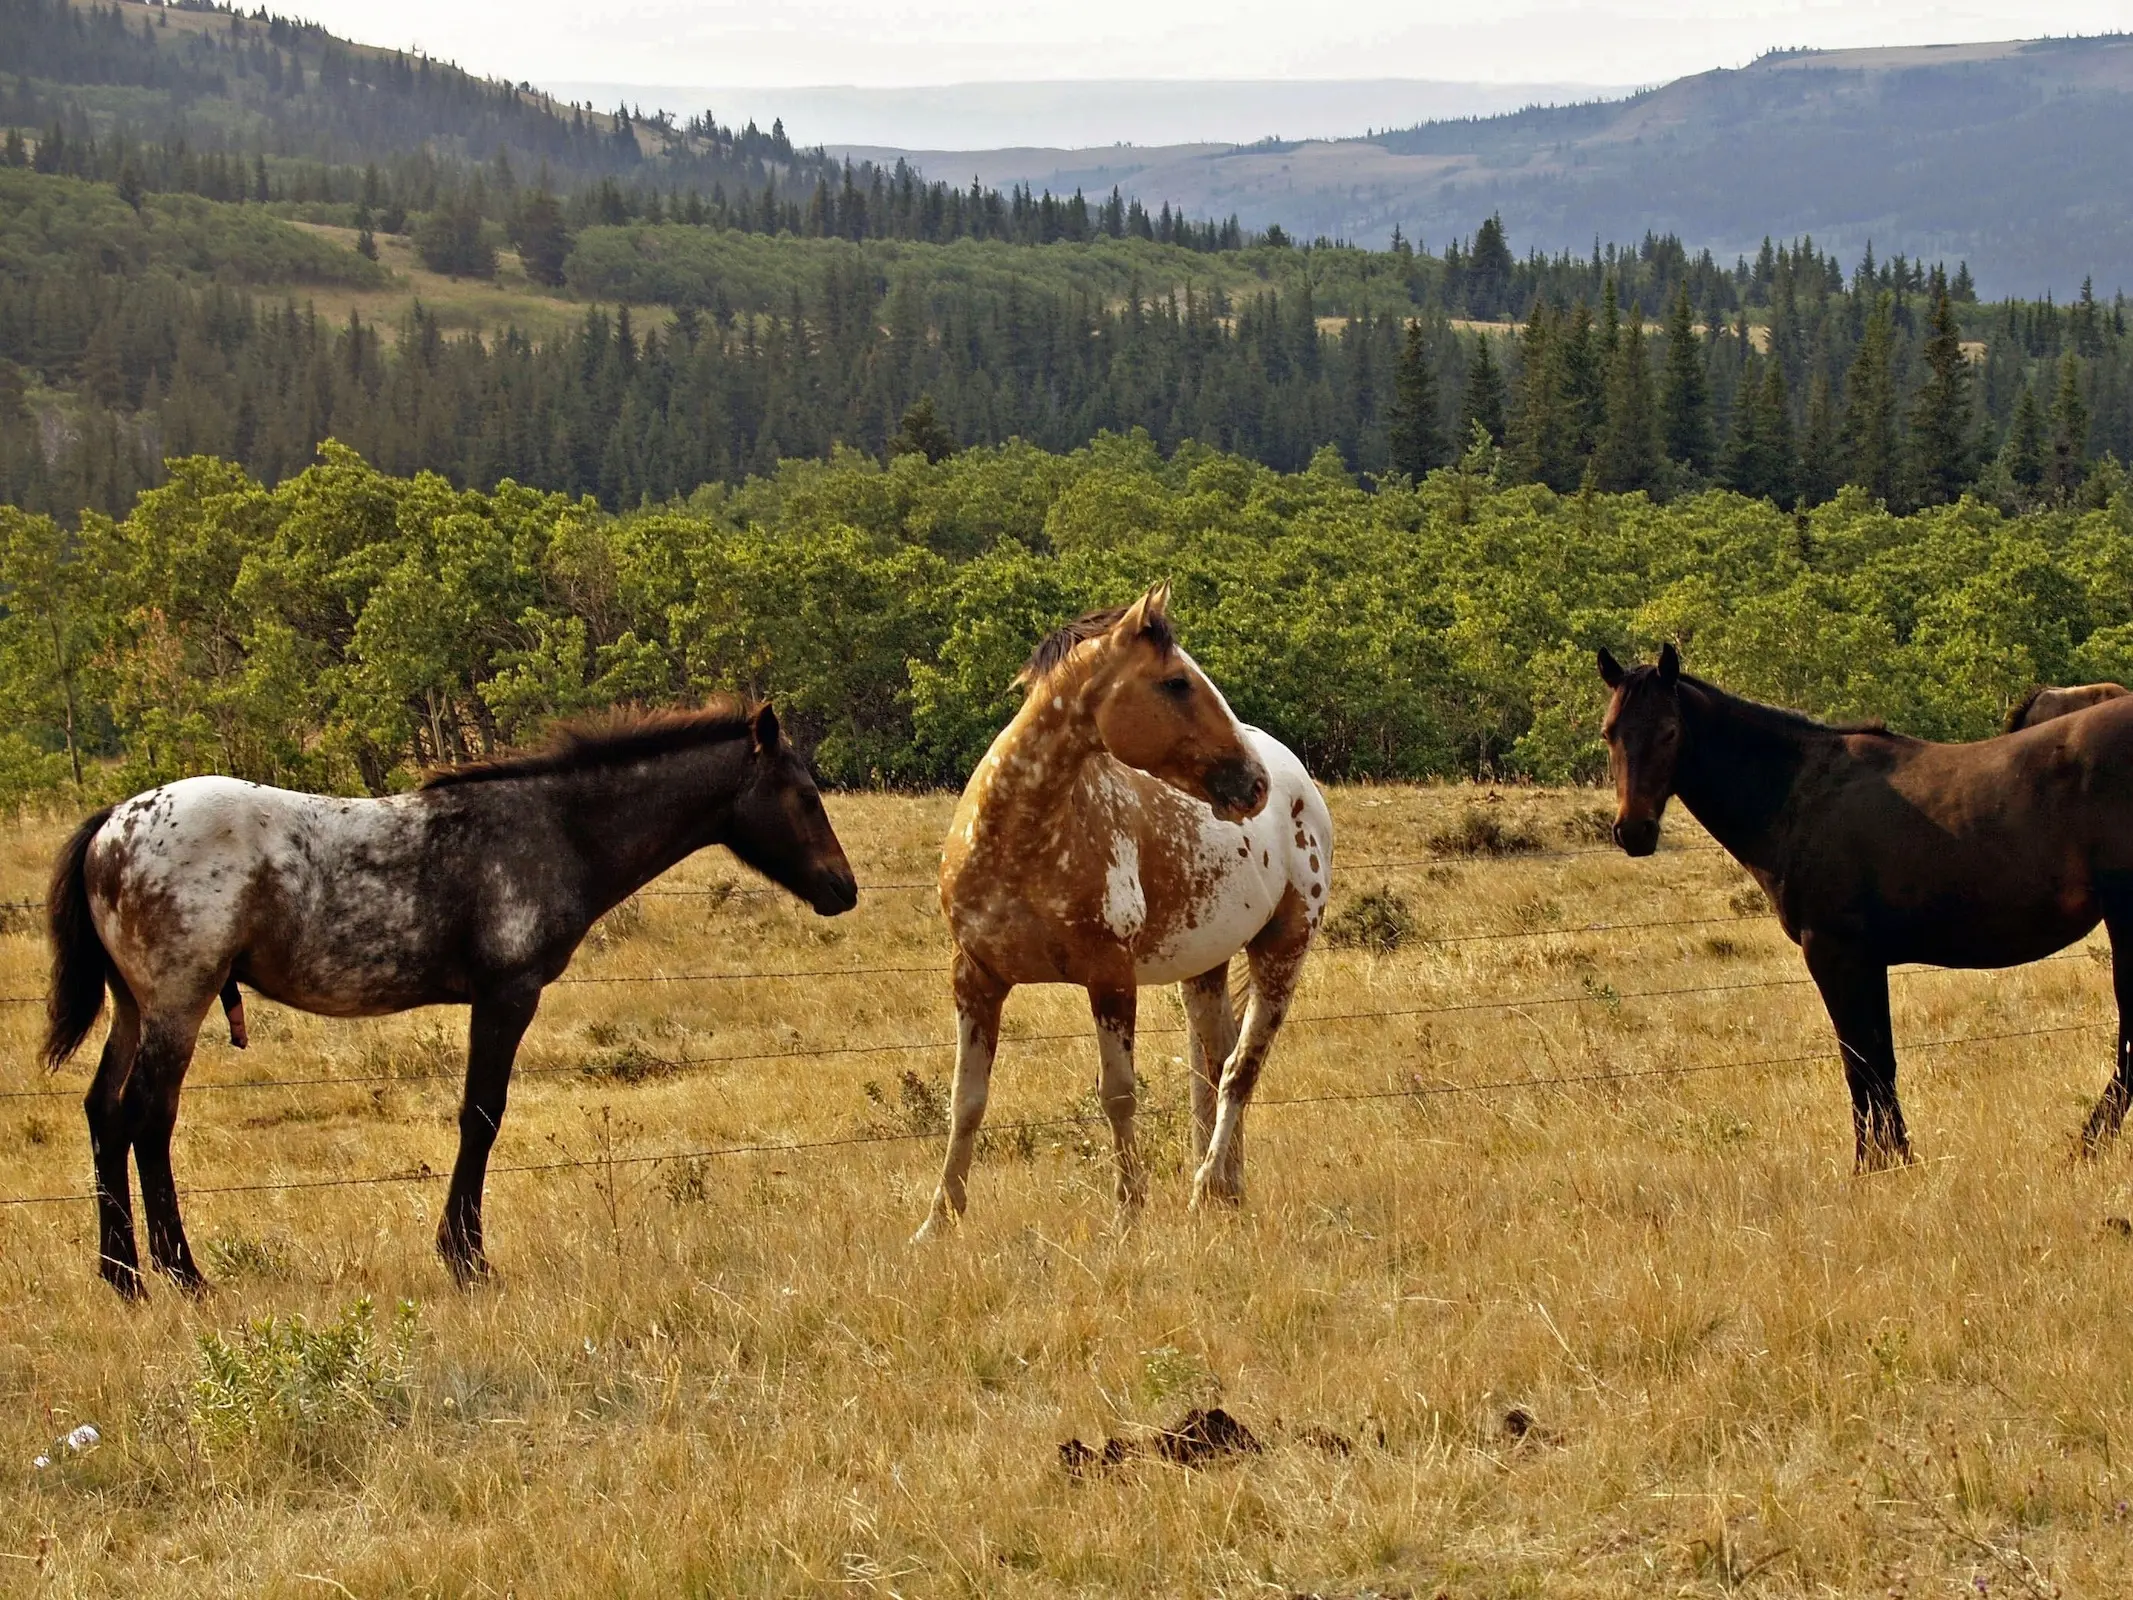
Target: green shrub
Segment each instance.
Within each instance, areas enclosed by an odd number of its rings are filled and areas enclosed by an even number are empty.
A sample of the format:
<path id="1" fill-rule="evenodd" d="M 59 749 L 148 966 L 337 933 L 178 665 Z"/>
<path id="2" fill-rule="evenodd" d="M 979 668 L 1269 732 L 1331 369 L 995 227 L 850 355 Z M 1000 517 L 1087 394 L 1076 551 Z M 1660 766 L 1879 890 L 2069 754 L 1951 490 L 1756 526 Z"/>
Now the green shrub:
<path id="1" fill-rule="evenodd" d="M 260 1448 L 309 1464 L 332 1464 L 359 1452 L 373 1431 L 404 1421 L 413 1398 L 409 1362 L 419 1313 L 415 1302 L 400 1300 L 382 1337 L 374 1326 L 372 1302 L 367 1297 L 356 1300 L 334 1322 L 315 1328 L 301 1315 L 260 1319 L 235 1334 L 206 1333 L 197 1342 L 199 1373 L 193 1385 L 188 1421 L 206 1449 Z"/>

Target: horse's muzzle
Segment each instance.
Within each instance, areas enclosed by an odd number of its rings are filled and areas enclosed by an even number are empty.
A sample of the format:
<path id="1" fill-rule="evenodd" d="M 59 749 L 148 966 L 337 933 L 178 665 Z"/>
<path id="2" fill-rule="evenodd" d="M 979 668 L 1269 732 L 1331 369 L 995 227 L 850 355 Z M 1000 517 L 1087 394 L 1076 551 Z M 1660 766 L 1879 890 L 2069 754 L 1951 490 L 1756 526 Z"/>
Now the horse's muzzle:
<path id="1" fill-rule="evenodd" d="M 840 915 L 853 909 L 858 904 L 859 890 L 854 876 L 848 870 L 839 872 L 826 871 L 818 874 L 816 883 L 809 896 L 812 907 L 818 914 L 828 917 Z"/>
<path id="2" fill-rule="evenodd" d="M 1265 806 L 1269 788 L 1268 777 L 1262 765 L 1256 759 L 1232 758 L 1217 763 L 1208 769 L 1204 781 L 1210 805 L 1223 821 L 1239 822 L 1256 815 Z"/>
<path id="3" fill-rule="evenodd" d="M 1657 818 L 1646 818 L 1617 820 L 1613 827 L 1613 836 L 1617 844 L 1631 857 L 1648 857 L 1656 851 L 1660 834 L 1660 824 Z"/>

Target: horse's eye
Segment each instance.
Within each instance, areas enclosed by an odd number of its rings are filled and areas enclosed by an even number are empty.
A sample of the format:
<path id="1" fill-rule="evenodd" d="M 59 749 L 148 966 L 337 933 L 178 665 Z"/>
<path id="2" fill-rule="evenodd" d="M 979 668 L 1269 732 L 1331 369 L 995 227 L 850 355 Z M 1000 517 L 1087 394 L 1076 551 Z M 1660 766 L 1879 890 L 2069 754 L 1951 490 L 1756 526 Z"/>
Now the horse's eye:
<path id="1" fill-rule="evenodd" d="M 1157 687 L 1160 691 L 1173 698 L 1183 700 L 1191 694 L 1191 684 L 1189 679 L 1181 674 L 1159 681 Z"/>

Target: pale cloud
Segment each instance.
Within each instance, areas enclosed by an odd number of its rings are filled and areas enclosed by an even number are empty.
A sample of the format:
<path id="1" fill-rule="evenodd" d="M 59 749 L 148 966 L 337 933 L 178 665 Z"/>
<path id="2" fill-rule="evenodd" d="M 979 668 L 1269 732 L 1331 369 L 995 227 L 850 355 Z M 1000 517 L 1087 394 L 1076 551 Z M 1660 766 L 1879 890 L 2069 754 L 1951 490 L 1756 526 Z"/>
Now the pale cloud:
<path id="1" fill-rule="evenodd" d="M 383 45 L 416 45 L 478 71 L 527 80 L 746 85 L 910 85 L 991 80 L 1130 78 L 1420 78 L 1490 82 L 1651 82 L 1712 67 L 1739 65 L 1771 46 L 1835 47 L 1965 41 L 2107 31 L 2133 26 L 2130 0 L 2063 0 L 2039 5 L 1995 0 L 1635 0 L 1501 0 L 1478 14 L 1470 0 L 1351 0 L 1336 7 L 1299 7 L 1290 0 L 1026 0 L 1010 6 L 963 0 L 632 0 L 593 7 L 557 0 L 424 4 L 409 0 L 313 0 L 301 9 L 341 33 Z"/>

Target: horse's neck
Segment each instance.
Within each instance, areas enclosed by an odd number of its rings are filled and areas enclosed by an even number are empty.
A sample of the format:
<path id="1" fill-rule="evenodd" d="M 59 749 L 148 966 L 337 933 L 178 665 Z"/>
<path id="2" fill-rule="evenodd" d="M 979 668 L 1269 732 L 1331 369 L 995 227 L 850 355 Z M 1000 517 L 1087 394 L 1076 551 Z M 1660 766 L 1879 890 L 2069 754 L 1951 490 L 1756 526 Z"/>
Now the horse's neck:
<path id="1" fill-rule="evenodd" d="M 1074 685 L 1039 686 L 993 746 L 980 770 L 979 810 L 994 837 L 1013 835 L 1072 803 L 1077 779 L 1091 762 L 1108 759 L 1099 734 L 1079 705 Z"/>
<path id="2" fill-rule="evenodd" d="M 594 896 L 606 907 L 616 904 L 691 854 L 723 840 L 731 823 L 731 801 L 738 790 L 745 740 L 684 748 L 626 767 L 573 774 L 561 780 L 557 801 L 572 813 L 568 830 L 583 850 Z"/>
<path id="3" fill-rule="evenodd" d="M 1815 752 L 1809 747 L 1819 739 L 1810 729 L 1789 727 L 1755 716 L 1753 707 L 1711 690 L 1684 685 L 1681 696 L 1685 741 L 1674 790 L 1684 805 L 1727 851 L 1750 868 L 1775 871 L 1785 823 L 1800 774 Z"/>

